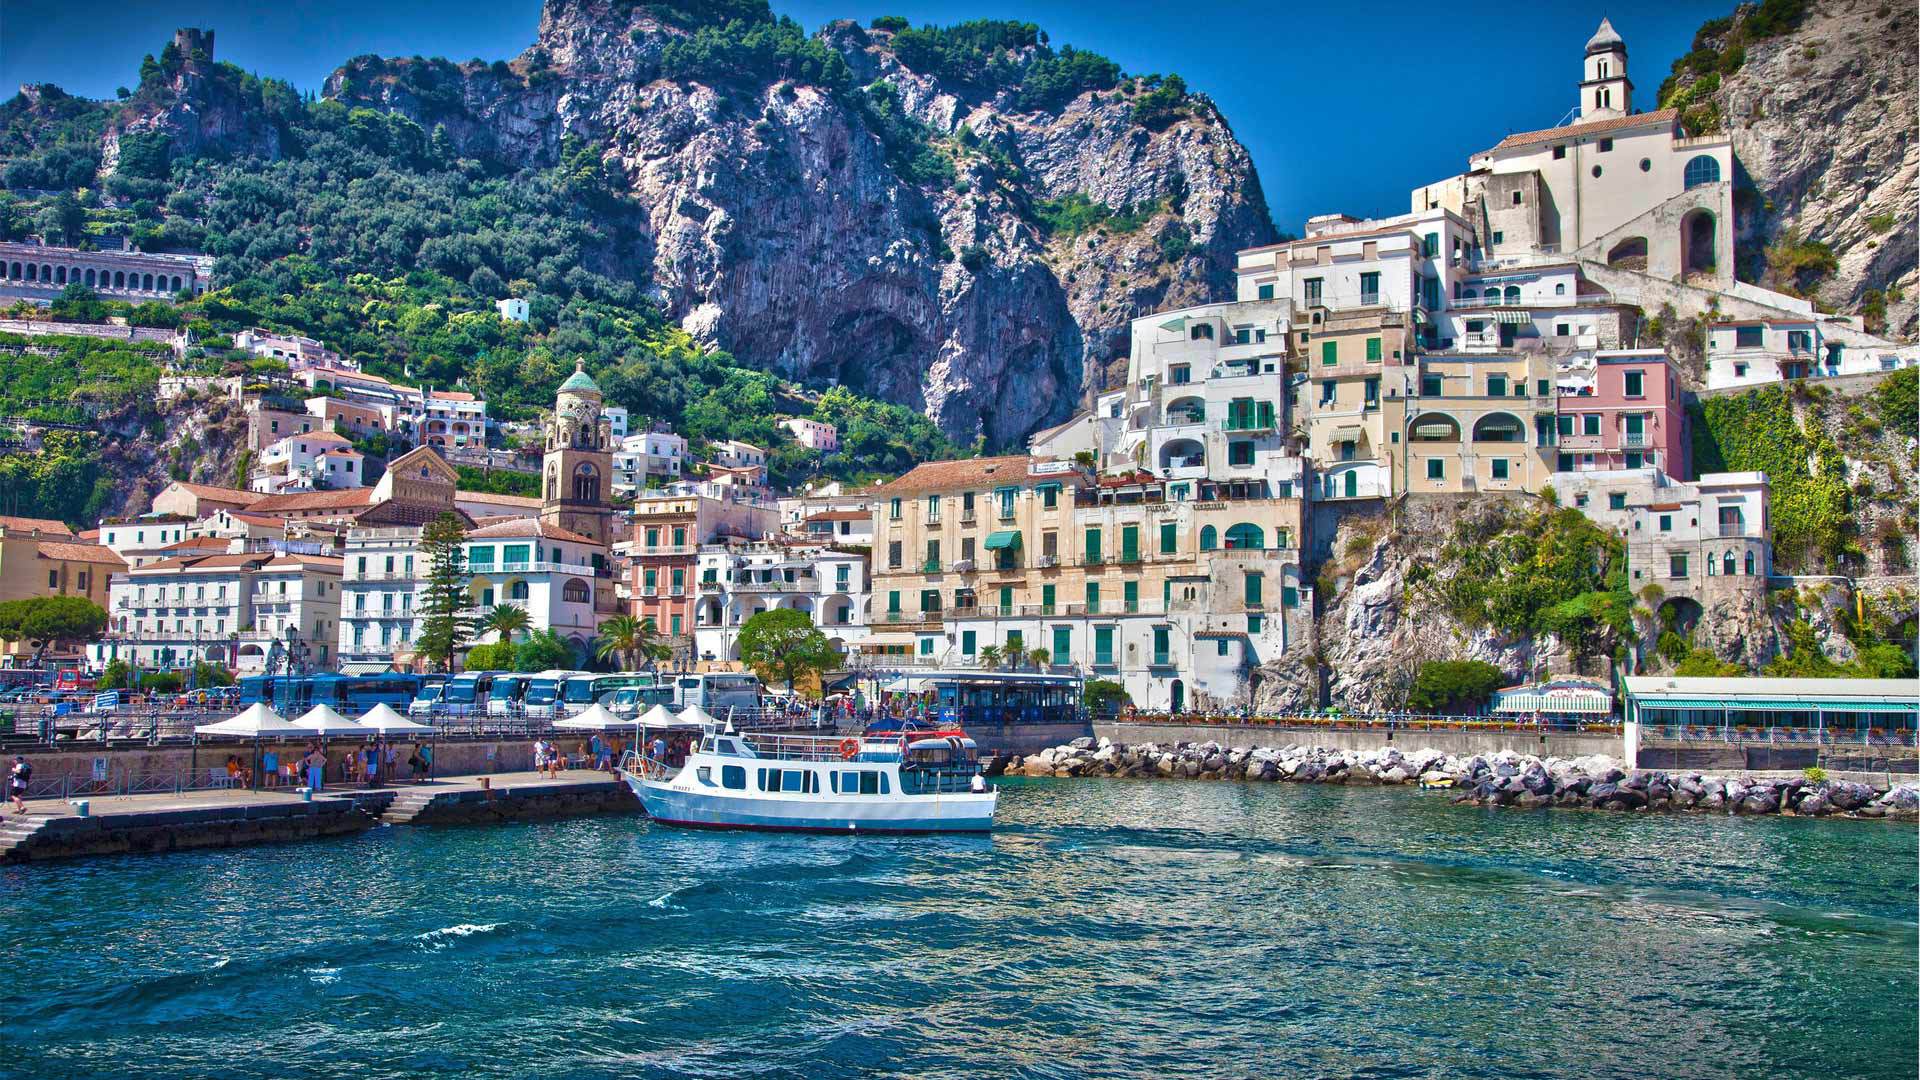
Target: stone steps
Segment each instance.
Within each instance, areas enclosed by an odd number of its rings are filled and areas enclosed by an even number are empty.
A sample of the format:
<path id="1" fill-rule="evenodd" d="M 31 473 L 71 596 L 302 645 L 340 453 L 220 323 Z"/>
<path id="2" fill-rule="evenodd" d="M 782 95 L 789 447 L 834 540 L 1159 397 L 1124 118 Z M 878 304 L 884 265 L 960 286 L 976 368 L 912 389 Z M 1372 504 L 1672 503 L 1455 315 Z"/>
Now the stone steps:
<path id="1" fill-rule="evenodd" d="M 49 818 L 25 818 L 9 815 L 4 822 L 0 824 L 0 859 L 5 859 L 47 825 Z"/>
<path id="2" fill-rule="evenodd" d="M 382 821 L 391 824 L 406 824 L 417 818 L 434 800 L 438 793 L 427 791 L 409 791 L 397 795 L 389 804 L 380 816 Z"/>

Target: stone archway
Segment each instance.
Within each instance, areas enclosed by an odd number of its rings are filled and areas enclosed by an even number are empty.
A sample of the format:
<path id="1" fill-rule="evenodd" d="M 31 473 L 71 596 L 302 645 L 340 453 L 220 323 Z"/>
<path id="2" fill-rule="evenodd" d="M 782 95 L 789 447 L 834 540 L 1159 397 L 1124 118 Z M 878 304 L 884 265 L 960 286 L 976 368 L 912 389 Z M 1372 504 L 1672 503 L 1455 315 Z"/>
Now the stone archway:
<path id="1" fill-rule="evenodd" d="M 1645 271 L 1647 267 L 1648 251 L 1648 242 L 1645 236 L 1636 236 L 1623 239 L 1607 252 L 1606 261 L 1609 268 L 1639 271 Z"/>
<path id="2" fill-rule="evenodd" d="M 1717 254 L 1716 250 L 1718 223 L 1713 212 L 1703 208 L 1697 208 L 1684 215 L 1680 223 L 1682 259 L 1681 264 L 1683 276 L 1714 273 L 1717 268 Z"/>
<path id="3" fill-rule="evenodd" d="M 1696 601 L 1687 597 L 1672 597 L 1664 600 L 1660 605 L 1658 611 L 1660 625 L 1663 630 L 1670 630 L 1685 638 L 1689 638 L 1703 613 L 1703 607 Z"/>

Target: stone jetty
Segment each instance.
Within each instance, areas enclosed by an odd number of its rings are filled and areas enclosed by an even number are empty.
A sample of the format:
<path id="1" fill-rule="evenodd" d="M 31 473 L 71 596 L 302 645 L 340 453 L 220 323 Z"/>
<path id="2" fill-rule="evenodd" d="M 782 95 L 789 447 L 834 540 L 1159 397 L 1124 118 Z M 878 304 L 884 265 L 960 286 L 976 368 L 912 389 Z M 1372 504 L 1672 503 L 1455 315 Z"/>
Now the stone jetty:
<path id="1" fill-rule="evenodd" d="M 1571 807 L 1612 811 L 1701 811 L 1748 815 L 1782 814 L 1920 820 L 1920 785 L 1876 786 L 1847 780 L 1713 775 L 1691 772 L 1630 771 L 1609 757 L 1544 758 L 1508 751 L 1463 757 L 1425 748 L 1406 752 L 1393 748 L 1359 751 L 1291 744 L 1269 748 L 1226 748 L 1215 742 L 1121 745 L 1107 739 L 1082 738 L 1032 755 L 995 758 L 988 771 L 1006 776 L 1148 778 L 1335 784 L 1350 786 L 1417 785 L 1448 788 L 1454 802 L 1514 808 Z"/>

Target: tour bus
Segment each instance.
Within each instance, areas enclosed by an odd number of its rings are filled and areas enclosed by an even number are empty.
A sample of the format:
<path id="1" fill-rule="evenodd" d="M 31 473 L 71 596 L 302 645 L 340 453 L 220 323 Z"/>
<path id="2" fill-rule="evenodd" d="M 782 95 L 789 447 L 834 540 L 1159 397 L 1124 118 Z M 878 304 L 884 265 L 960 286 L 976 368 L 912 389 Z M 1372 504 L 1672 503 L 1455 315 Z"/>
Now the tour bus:
<path id="1" fill-rule="evenodd" d="M 496 675 L 489 695 L 486 708 L 487 716 L 504 717 L 516 714 L 522 705 L 523 696 L 529 683 L 534 676 L 528 674 L 515 673 Z"/>
<path id="2" fill-rule="evenodd" d="M 410 708 L 421 692 L 422 677 L 408 674 L 387 674 L 356 676 L 330 673 L 297 676 L 273 675 L 248 676 L 239 680 L 238 704 L 242 707 L 265 702 L 284 716 L 293 717 L 323 703 L 349 718 L 354 718 L 379 704 Z"/>
<path id="3" fill-rule="evenodd" d="M 558 715 L 562 686 L 568 678 L 587 673 L 560 669 L 550 669 L 532 676 L 526 686 L 521 699 L 523 715 L 536 718 L 554 718 Z"/>
<path id="4" fill-rule="evenodd" d="M 598 673 L 594 674 L 580 674 L 569 677 L 562 686 L 561 704 L 566 715 L 573 715 L 584 711 L 593 704 L 602 701 L 615 691 L 626 687 L 652 687 L 655 683 L 654 677 L 646 674 L 625 673 L 619 674 Z"/>
<path id="5" fill-rule="evenodd" d="M 461 716 L 477 713 L 483 713 L 495 678 L 499 673 L 491 671 L 472 672 L 459 673 L 448 681 L 441 702 L 441 712 L 446 715 Z"/>
<path id="6" fill-rule="evenodd" d="M 675 702 L 675 689 L 670 680 L 657 684 L 621 686 L 599 697 L 597 702 L 616 716 L 626 719 L 633 719 L 649 711 L 657 704 L 672 710 Z"/>
<path id="7" fill-rule="evenodd" d="M 708 672 L 682 674 L 676 678 L 675 707 L 683 710 L 693 704 L 718 717 L 724 718 L 726 709 L 756 710 L 760 708 L 763 690 L 760 680 L 751 673 Z"/>

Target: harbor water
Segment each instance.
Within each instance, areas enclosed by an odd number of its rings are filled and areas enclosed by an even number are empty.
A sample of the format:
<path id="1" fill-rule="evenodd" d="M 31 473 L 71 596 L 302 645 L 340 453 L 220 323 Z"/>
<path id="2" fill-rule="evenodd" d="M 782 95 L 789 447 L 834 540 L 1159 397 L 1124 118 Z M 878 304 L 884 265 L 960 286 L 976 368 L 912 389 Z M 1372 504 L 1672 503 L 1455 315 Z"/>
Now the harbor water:
<path id="1" fill-rule="evenodd" d="M 1007 782 L 992 836 L 884 838 L 681 832 L 623 816 L 501 826 L 378 829 L 356 838 L 282 846 L 0 868 L 0 1075 L 11 1077 L 641 1077 L 716 1076 L 1119 1077 L 1739 1075 L 1912 1078 L 1916 1073 L 1916 829 L 1878 822 L 1475 810 L 1414 790 L 1042 779 Z"/>

